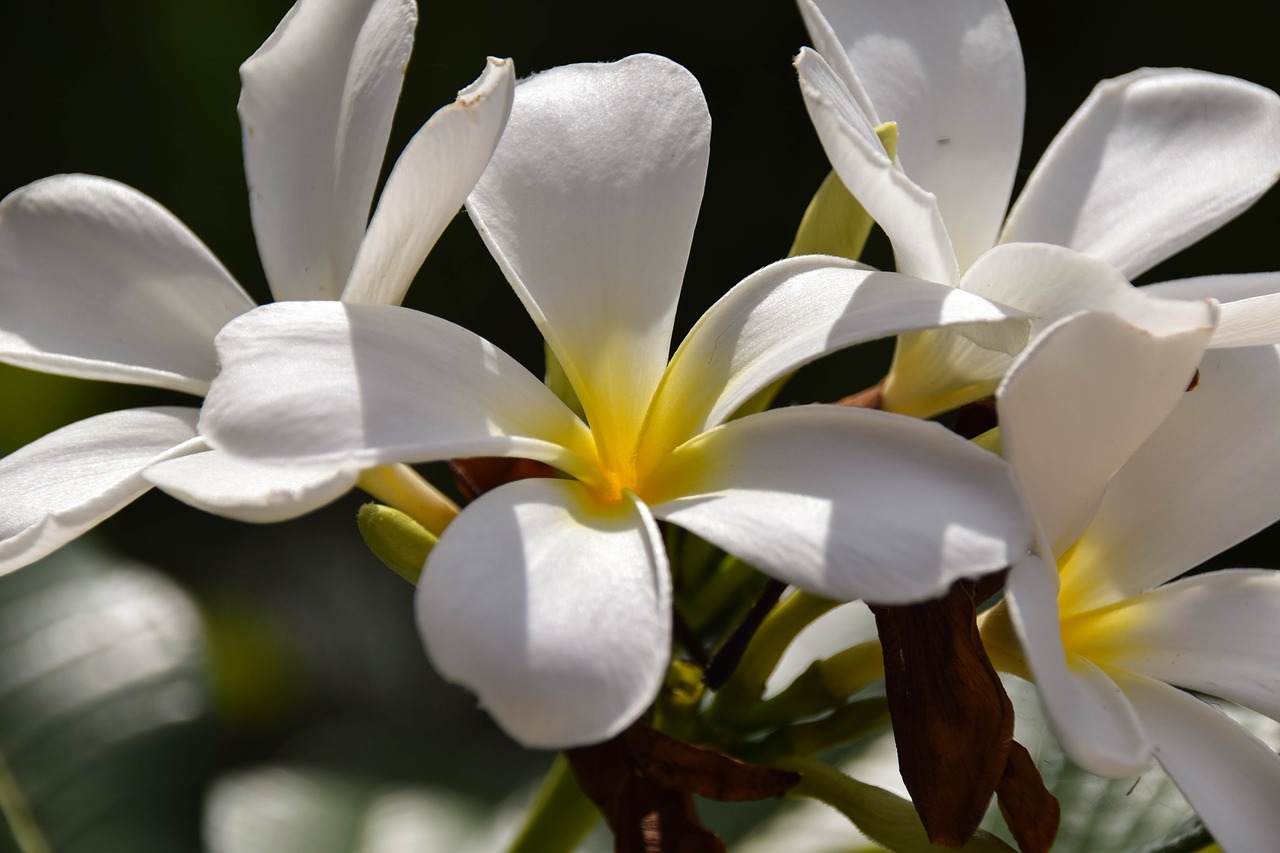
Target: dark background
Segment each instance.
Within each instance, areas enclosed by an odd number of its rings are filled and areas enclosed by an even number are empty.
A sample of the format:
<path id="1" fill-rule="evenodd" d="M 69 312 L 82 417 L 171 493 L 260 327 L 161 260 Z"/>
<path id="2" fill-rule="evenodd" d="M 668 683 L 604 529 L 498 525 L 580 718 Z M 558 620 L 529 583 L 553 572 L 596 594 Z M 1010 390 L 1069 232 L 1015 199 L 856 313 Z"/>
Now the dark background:
<path id="1" fill-rule="evenodd" d="M 464 692 L 442 685 L 425 662 L 412 625 L 412 589 L 363 551 L 354 525 L 355 495 L 297 522 L 258 528 L 209 517 L 153 492 L 92 534 L 100 547 L 146 562 L 194 596 L 202 611 L 210 700 L 198 734 L 166 754 L 174 779 L 171 816 L 183 845 L 195 846 L 202 792 L 229 770 L 279 762 L 387 784 L 438 784 L 489 800 L 536 775 L 548 756 L 520 751 L 497 732 Z M 104 175 L 131 185 L 160 201 L 198 234 L 257 300 L 269 298 L 255 252 L 241 166 L 237 67 L 266 38 L 291 4 L 283 0 L 77 0 L 71 3 L 7 3 L 0 24 L 0 80 L 4 80 L 0 154 L 0 195 L 47 175 L 70 171 Z M 428 116 L 480 73 L 485 54 L 513 57 L 522 76 L 563 63 L 614 59 L 640 51 L 664 54 L 687 66 L 704 86 L 714 123 L 710 173 L 679 316 L 678 337 L 716 297 L 747 274 L 785 254 L 809 197 L 829 169 L 798 94 L 791 58 L 807 38 L 790 2 L 600 4 L 565 0 L 473 0 L 454 4 L 422 3 L 417 39 L 383 170 Z M 1011 3 L 1026 55 L 1028 105 L 1020 179 L 1097 81 L 1144 65 L 1192 67 L 1235 75 L 1276 88 L 1280 83 L 1274 12 L 1255 1 L 1018 3 Z M 464 216 L 456 220 L 427 261 L 407 303 L 470 327 L 540 370 L 540 340 Z M 155 391 L 49 377 L 0 367 L 0 452 L 7 452 L 80 417 L 121 407 L 182 401 Z M 1202 274 L 1276 269 L 1279 202 L 1273 193 L 1237 221 L 1143 278 L 1152 281 Z M 785 401 L 830 400 L 875 381 L 887 362 L 886 346 L 840 356 L 805 372 L 782 394 Z M 887 243 L 877 234 L 867 260 L 888 266 Z M 0 598 L 25 594 L 7 578 L 0 581 Z M 1269 547 L 1254 562 L 1276 566 Z"/>

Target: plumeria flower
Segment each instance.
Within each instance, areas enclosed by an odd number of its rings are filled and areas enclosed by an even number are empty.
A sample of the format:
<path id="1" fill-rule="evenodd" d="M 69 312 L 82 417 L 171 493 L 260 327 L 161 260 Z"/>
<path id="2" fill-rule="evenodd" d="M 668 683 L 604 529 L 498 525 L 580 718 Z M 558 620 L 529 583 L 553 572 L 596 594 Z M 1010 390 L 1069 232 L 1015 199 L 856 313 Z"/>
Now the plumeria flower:
<path id="1" fill-rule="evenodd" d="M 816 49 L 802 49 L 796 63 L 807 108 L 835 171 L 892 241 L 899 272 L 962 287 L 1034 316 L 1032 338 L 1058 318 L 1083 309 L 1131 312 L 1141 308 L 1131 280 L 1237 216 L 1271 187 L 1280 172 L 1280 99 L 1273 91 L 1237 79 L 1186 69 L 1144 69 L 1099 84 L 1049 147 L 1006 217 L 1022 140 L 1025 82 L 1018 38 L 1004 0 L 941 0 L 907 5 L 893 0 L 797 0 Z M 992 393 L 1012 359 L 944 329 L 902 337 L 884 389 L 885 407 L 925 417 Z M 1280 342 L 1280 296 L 1256 297 L 1280 291 L 1280 273 L 1258 277 L 1216 276 L 1180 284 L 1181 292 L 1231 301 L 1255 297 L 1224 313 L 1214 347 Z M 999 263 L 1003 244 L 1055 244 L 1112 265 L 1121 275 L 1082 281 L 1047 245 L 1026 249 L 1024 275 L 973 279 L 968 273 L 985 263 Z M 897 159 L 889 156 L 874 132 L 883 121 L 897 123 Z"/>
<path id="2" fill-rule="evenodd" d="M 301 0 L 243 68 L 240 111 L 254 228 L 271 291 L 278 300 L 324 299 L 397 304 L 439 234 L 461 206 L 492 153 L 510 108 L 514 79 L 510 62 L 491 60 L 480 78 L 430 119 L 408 144 L 389 177 L 371 222 L 369 212 L 418 17 L 413 0 Z M 80 378 L 129 382 L 202 395 L 217 370 L 213 339 L 226 322 L 255 305 L 202 243 L 166 209 L 133 189 L 103 178 L 64 174 L 23 187 L 0 202 L 0 361 Z M 169 406 L 107 413 L 60 429 L 0 460 L 0 573 L 31 563 L 114 513 L 154 485 L 197 507 L 244 520 L 273 521 L 302 514 L 349 490 L 361 473 L 357 468 L 272 469 L 209 450 L 197 430 L 197 407 Z M 424 514 L 433 511 L 432 495 L 401 472 L 386 471 L 382 479 L 413 494 Z"/>
<path id="3" fill-rule="evenodd" d="M 729 420 L 737 408 L 776 378 L 838 347 L 911 328 L 1008 323 L 1007 310 L 965 292 L 831 258 L 801 257 L 774 264 L 745 279 L 707 312 L 669 359 L 674 314 L 706 176 L 711 121 L 698 83 L 685 69 L 661 57 L 640 55 L 612 64 L 566 66 L 518 84 L 505 136 L 467 205 L 476 226 L 559 361 L 586 415 L 583 421 L 541 382 L 495 346 L 439 318 L 397 307 L 309 303 L 268 305 L 230 323 L 217 338 L 222 367 L 203 410 L 201 428 L 215 446 L 260 462 L 362 467 L 486 454 L 549 462 L 565 476 L 512 482 L 481 496 L 451 523 L 427 559 L 417 597 L 420 630 L 437 669 L 473 689 L 505 729 L 528 746 L 565 747 L 606 740 L 639 717 L 658 692 L 671 652 L 672 584 L 658 521 L 676 523 L 781 580 L 829 596 L 903 603 L 940 593 L 957 577 L 983 574 L 1020 558 L 1029 544 L 1021 503 L 1000 460 L 935 425 L 883 413 L 824 406 L 798 407 Z"/>
<path id="4" fill-rule="evenodd" d="M 1280 830 L 1280 757 L 1226 715 L 1184 689 L 1211 694 L 1280 720 L 1280 574 L 1261 570 L 1218 571 L 1173 580 L 1280 518 L 1280 433 L 1280 350 L 1270 347 L 1212 350 L 1203 357 L 1194 389 L 1184 391 L 1202 341 L 1172 339 L 1159 349 L 1103 314 L 1052 327 L 998 392 L 1003 450 L 1022 483 L 1038 532 L 1035 553 L 1012 570 L 1006 601 L 985 616 L 981 631 L 997 667 L 1034 680 L 1055 733 L 1069 755 L 1086 769 L 1105 776 L 1141 775 L 1154 754 L 1225 850 L 1270 850 Z"/>

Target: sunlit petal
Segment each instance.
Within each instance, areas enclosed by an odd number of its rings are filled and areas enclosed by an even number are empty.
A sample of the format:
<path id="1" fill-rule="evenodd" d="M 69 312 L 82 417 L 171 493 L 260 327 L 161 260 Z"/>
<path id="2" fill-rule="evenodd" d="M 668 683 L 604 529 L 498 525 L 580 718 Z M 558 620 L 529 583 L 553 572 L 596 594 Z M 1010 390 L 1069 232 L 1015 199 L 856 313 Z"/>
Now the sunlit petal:
<path id="1" fill-rule="evenodd" d="M 615 63 L 558 67 L 521 82 L 503 139 L 467 205 L 477 228 L 557 356 L 583 404 L 593 428 L 604 438 L 636 430 L 669 357 L 671 328 L 705 180 L 711 123 L 698 82 L 682 67 L 662 57 L 641 54 Z"/>
<path id="2" fill-rule="evenodd" d="M 316 302 L 273 304 L 256 310 L 227 327 L 217 340 L 222 369 L 202 408 L 201 432 L 213 447 L 263 461 L 327 462 L 349 468 L 467 456 L 508 455 L 542 460 L 579 473 L 585 469 L 573 450 L 591 451 L 585 426 L 540 382 L 499 349 L 466 330 L 431 315 L 392 306 Z"/>
<path id="3" fill-rule="evenodd" d="M 200 394 L 215 373 L 214 336 L 225 323 L 254 305 L 207 248 L 170 212 L 137 191 L 110 180 L 82 175 L 64 175 L 44 179 L 13 192 L 0 205 L 0 279 L 5 282 L 0 298 L 0 360 L 38 370 L 80 377 L 158 386 Z"/>
<path id="4" fill-rule="evenodd" d="M 1109 313 L 1083 313 L 1064 319 L 1036 338 L 1017 360 L 997 392 L 1003 455 L 1014 468 L 1036 523 L 1057 555 L 1066 550 L 1084 532 L 1112 477 L 1180 401 L 1196 369 L 1212 329 L 1209 310 L 1200 319 L 1192 315 L 1186 328 L 1156 335 Z"/>
<path id="5" fill-rule="evenodd" d="M 898 271 L 929 280 L 953 285 L 958 279 L 959 270 L 949 237 L 935 197 L 905 175 L 888 156 L 876 135 L 872 122 L 822 56 L 805 47 L 795 59 L 802 93 L 811 118 L 832 166 L 846 186 L 889 237 L 893 244 Z"/>
<path id="6" fill-rule="evenodd" d="M 261 523 L 281 521 L 299 516 L 318 508 L 342 495 L 354 485 L 358 472 L 346 471 L 327 466 L 312 468 L 298 466 L 272 467 L 216 451 L 205 451 L 167 460 L 151 466 L 144 471 L 144 478 L 167 493 L 199 509 L 243 521 Z"/>
<path id="7" fill-rule="evenodd" d="M 276 300 L 339 298 L 365 229 L 393 117 L 412 46 L 417 10 L 414 0 L 306 0 L 295 5 L 260 49 L 241 66 L 242 92 L 239 106 L 254 228 L 267 278 Z"/>
<path id="8" fill-rule="evenodd" d="M 837 258 L 807 256 L 778 262 L 748 277 L 712 307 L 692 329 L 673 358 L 651 411 L 648 429 L 675 437 L 670 447 L 723 420 L 761 388 L 817 358 L 850 345 L 914 329 L 996 323 L 1008 320 L 1017 313 L 955 288 L 890 273 L 877 272 Z"/>
<path id="9" fill-rule="evenodd" d="M 1087 614 L 1073 633 L 1073 647 L 1095 660 L 1172 684 L 1225 698 L 1280 720 L 1280 575 L 1273 571 L 1226 570 L 1195 576 L 1154 590 L 1096 614 Z"/>
<path id="10" fill-rule="evenodd" d="M 465 201 L 485 167 L 498 142 L 511 107 L 514 85 L 514 68 L 509 60 L 490 59 L 481 77 L 459 94 L 455 102 L 439 110 L 411 139 L 388 178 L 342 296 L 345 301 L 399 304 L 430 249 Z"/>
<path id="11" fill-rule="evenodd" d="M 636 720 L 657 694 L 671 653 L 671 597 L 669 572 L 661 538 L 645 507 L 631 497 L 611 506 L 600 505 L 581 484 L 559 480 L 537 479 L 513 482 L 479 498 L 447 528 L 429 558 L 416 596 L 419 627 L 434 665 L 443 675 L 472 689 L 507 732 L 527 746 L 561 748 L 605 741 Z"/>
<path id="12" fill-rule="evenodd" d="M 1055 322 L 1078 311 L 1103 311 L 1121 316 L 1130 323 L 1160 336 L 1196 325 L 1212 325 L 1215 315 L 1209 306 L 1177 300 L 1162 299 L 1132 285 L 1110 265 L 1068 249 L 1046 244 L 1009 244 L 995 247 L 971 266 L 960 283 L 962 289 L 1027 313 L 1031 318 L 1031 339 Z M 901 339 L 885 387 L 885 404 L 888 409 L 925 418 L 991 393 L 1013 363 L 1013 350 L 977 346 L 974 341 L 946 329 L 909 335 Z"/>
<path id="13" fill-rule="evenodd" d="M 1030 524 L 1004 461 L 934 424 L 873 411 L 827 406 L 807 406 L 772 411 L 732 421 L 704 434 L 672 453 L 645 484 L 645 495 L 656 517 L 678 524 L 775 577 L 827 597 L 889 603 L 917 601 L 943 592 L 956 578 L 977 576 L 1005 568 L 1026 553 L 1030 542 Z"/>
<path id="14" fill-rule="evenodd" d="M 1233 851 L 1271 850 L 1280 834 L 1280 809 L 1275 808 L 1280 792 L 1280 759 L 1273 750 L 1220 710 L 1192 696 L 1154 680 L 1129 675 L 1119 681 L 1152 737 L 1156 756 L 1222 849 Z"/>
<path id="15" fill-rule="evenodd" d="M 1267 347 L 1209 350 L 1201 363 L 1197 387 L 1187 392 L 1165 421 L 1114 478 L 1091 525 L 1063 565 L 1064 590 L 1075 611 L 1100 606 L 1142 593 L 1175 577 L 1273 523 L 1280 515 L 1280 432 L 1273 426 L 1280 422 L 1280 351 Z"/>
<path id="16" fill-rule="evenodd" d="M 1006 590 L 1008 604 L 1026 659 L 1057 739 L 1071 758 L 1092 773 L 1114 777 L 1140 774 L 1150 764 L 1151 742 L 1134 709 L 1114 682 L 1091 662 L 1075 654 L 1068 659 L 1062 639 L 1055 572 L 1033 555 L 1017 565 L 1009 575 Z"/>
<path id="17" fill-rule="evenodd" d="M 140 473 L 157 460 L 199 449 L 195 428 L 197 409 L 174 407 L 118 411 L 97 416 L 66 426 L 0 459 L 0 575 L 26 565 L 49 553 L 109 517 L 152 487 Z"/>
<path id="18" fill-rule="evenodd" d="M 824 15 L 873 107 L 877 122 L 898 123 L 898 159 L 911 180 L 935 196 L 962 271 L 995 242 L 1008 204 L 1021 146 L 1025 91 L 1022 55 L 1012 20 L 1003 0 L 933 0 L 908 4 L 892 0 L 861 2 L 817 0 L 814 4 Z M 816 45 L 832 66 L 845 75 L 831 47 Z M 807 0 L 800 5 L 813 34 L 813 14 Z"/>
<path id="19" fill-rule="evenodd" d="M 1100 83 L 1046 151 L 1009 216 L 1001 240 L 1057 243 L 1110 262 L 1131 279 L 1220 227 L 1255 202 L 1276 180 L 1280 170 L 1280 97 L 1266 88 L 1233 78 L 1182 69 L 1145 69 Z"/>
<path id="20" fill-rule="evenodd" d="M 1188 299 L 1213 298 L 1223 303 L 1220 320 L 1210 345 L 1215 348 L 1280 344 L 1280 272 L 1263 273 L 1206 276 L 1148 285 L 1143 289 L 1163 297 Z"/>

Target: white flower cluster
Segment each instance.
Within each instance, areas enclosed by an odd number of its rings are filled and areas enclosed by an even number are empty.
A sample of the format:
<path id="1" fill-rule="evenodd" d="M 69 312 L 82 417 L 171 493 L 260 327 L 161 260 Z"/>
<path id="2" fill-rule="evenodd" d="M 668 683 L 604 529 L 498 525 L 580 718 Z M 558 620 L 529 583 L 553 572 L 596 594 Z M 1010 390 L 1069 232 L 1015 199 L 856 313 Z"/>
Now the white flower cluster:
<path id="1" fill-rule="evenodd" d="M 207 511 L 256 522 L 295 518 L 360 485 L 394 505 L 393 480 L 416 495 L 417 518 L 437 535 L 416 593 L 420 634 L 438 671 L 473 690 L 506 731 L 526 745 L 563 749 L 603 742 L 631 727 L 665 690 L 679 596 L 661 524 L 675 525 L 778 581 L 824 598 L 898 607 L 939 597 L 957 581 L 1009 570 L 1005 598 L 977 621 L 995 667 L 1034 681 L 1066 753 L 1097 775 L 1125 776 L 1160 761 L 1225 849 L 1260 850 L 1280 839 L 1280 757 L 1189 690 L 1214 695 L 1280 720 L 1280 575 L 1242 569 L 1177 578 L 1280 517 L 1280 273 L 1216 276 L 1136 288 L 1129 281 L 1233 218 L 1269 189 L 1280 171 L 1280 97 L 1243 80 L 1183 69 L 1146 69 L 1100 84 L 1054 140 L 1009 209 L 1022 138 L 1025 82 L 1018 40 L 1003 0 L 798 0 L 813 43 L 796 57 L 801 92 L 836 175 L 893 243 L 896 273 L 827 255 L 801 255 L 768 265 L 725 292 L 671 355 L 674 316 L 707 174 L 711 121 L 698 81 L 675 61 L 652 55 L 551 69 L 517 83 L 512 60 L 489 59 L 482 76 L 430 119 L 402 152 L 369 215 L 417 18 L 415 0 L 301 0 L 243 69 L 240 109 L 253 224 L 275 303 L 257 308 L 203 244 L 161 205 L 106 178 L 62 174 L 19 189 L 0 203 L 0 361 L 51 373 L 156 386 L 205 396 L 204 406 L 123 410 L 69 425 L 0 460 L 0 573 L 30 564 L 105 519 L 153 486 Z M 462 205 L 541 334 L 573 393 L 559 395 L 496 346 L 449 321 L 398 306 L 428 251 Z M 744 406 L 801 366 L 848 345 L 899 335 L 879 407 L 806 406 L 744 413 Z M 403 464 L 476 457 L 534 459 L 559 473 L 500 484 L 459 511 Z M 1000 455 L 927 419 L 994 394 Z"/>

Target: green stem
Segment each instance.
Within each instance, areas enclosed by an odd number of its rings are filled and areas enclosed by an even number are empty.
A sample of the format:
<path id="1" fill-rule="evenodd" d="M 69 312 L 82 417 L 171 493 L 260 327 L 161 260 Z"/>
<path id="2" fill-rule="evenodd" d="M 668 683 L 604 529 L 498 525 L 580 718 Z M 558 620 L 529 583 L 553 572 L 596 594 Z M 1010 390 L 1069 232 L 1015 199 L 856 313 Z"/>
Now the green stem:
<path id="1" fill-rule="evenodd" d="M 684 603 L 682 610 L 694 631 L 701 631 L 729 609 L 738 610 L 753 596 L 758 592 L 762 576 L 752 567 L 732 557 L 727 557 L 715 570 L 711 577 L 690 595 Z"/>
<path id="2" fill-rule="evenodd" d="M 708 718 L 716 724 L 727 725 L 735 728 L 749 718 L 751 708 L 759 703 L 769 677 L 789 645 L 801 631 L 816 619 L 837 606 L 838 602 L 797 590 L 775 608 L 764 621 L 748 646 L 731 678 L 717 694 L 707 712 Z"/>
<path id="3" fill-rule="evenodd" d="M 788 796 L 800 796 L 818 800 L 832 806 L 850 819 L 857 828 L 875 842 L 900 853 L 923 853 L 945 849 L 931 844 L 911 802 L 882 789 L 854 779 L 814 759 L 804 758 L 788 758 L 776 761 L 774 766 L 802 773 L 802 781 L 788 792 Z M 988 833 L 980 831 L 961 849 L 970 853 L 1011 853 L 1011 848 Z"/>
<path id="4" fill-rule="evenodd" d="M 525 823 L 519 835 L 509 848 L 508 853 L 568 853 L 575 849 L 600 818 L 600 812 L 581 790 L 563 754 L 555 759 L 527 813 Z"/>
<path id="5" fill-rule="evenodd" d="M 0 814 L 6 819 L 12 835 L 22 853 L 51 853 L 52 848 L 39 825 L 29 802 L 3 755 L 0 753 Z"/>
<path id="6" fill-rule="evenodd" d="M 890 722 L 887 701 L 883 696 L 842 705 L 821 718 L 776 729 L 761 741 L 747 745 L 739 750 L 740 756 L 756 763 L 770 764 L 786 757 L 798 757 L 815 755 L 837 746 L 855 741 L 884 730 Z"/>

